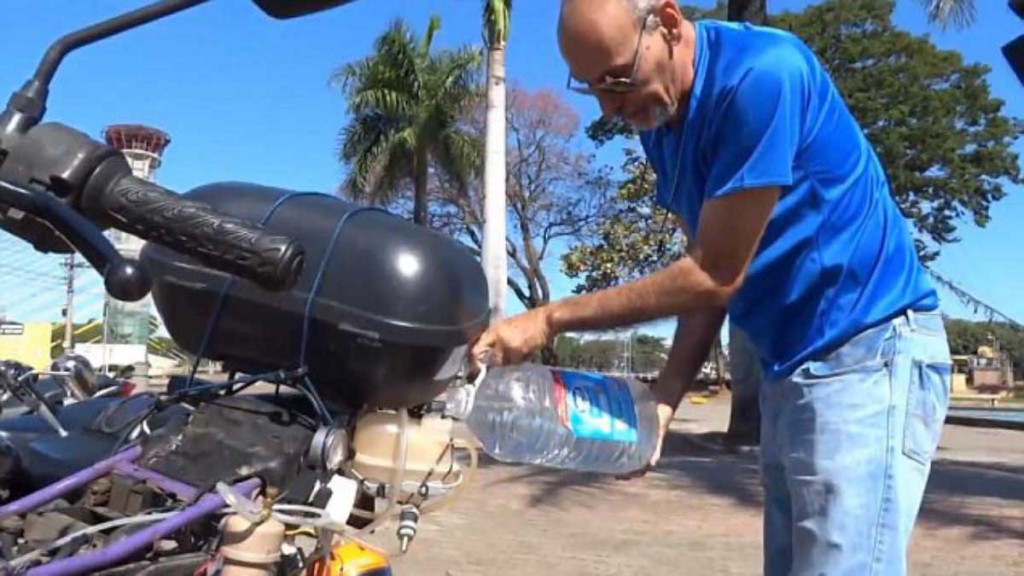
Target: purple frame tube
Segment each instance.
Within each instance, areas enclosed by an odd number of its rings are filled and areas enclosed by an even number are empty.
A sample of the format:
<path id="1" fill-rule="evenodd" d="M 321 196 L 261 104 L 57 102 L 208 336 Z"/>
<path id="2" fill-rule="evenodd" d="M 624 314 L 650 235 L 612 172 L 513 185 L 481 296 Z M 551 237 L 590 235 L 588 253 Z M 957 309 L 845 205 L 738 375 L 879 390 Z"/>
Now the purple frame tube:
<path id="1" fill-rule="evenodd" d="M 115 466 L 115 470 L 137 480 L 151 482 L 164 491 L 170 492 L 176 495 L 183 500 L 192 500 L 196 494 L 196 489 L 192 486 L 165 476 L 159 473 L 139 466 L 133 462 L 129 461 L 120 461 Z"/>
<path id="2" fill-rule="evenodd" d="M 98 569 L 112 565 L 134 554 L 176 530 L 214 512 L 226 504 L 219 494 L 214 493 L 205 495 L 195 504 L 186 508 L 177 514 L 136 532 L 110 546 L 84 554 L 58 560 L 30 569 L 27 573 L 31 576 L 48 576 L 86 574 Z M 261 485 L 261 479 L 252 478 L 231 486 L 235 490 L 249 495 Z"/>
<path id="3" fill-rule="evenodd" d="M 21 498 L 0 507 L 0 521 L 16 515 L 24 514 L 52 501 L 71 491 L 103 476 L 112 470 L 120 463 L 133 461 L 143 452 L 141 447 L 135 446 L 90 466 Z"/>

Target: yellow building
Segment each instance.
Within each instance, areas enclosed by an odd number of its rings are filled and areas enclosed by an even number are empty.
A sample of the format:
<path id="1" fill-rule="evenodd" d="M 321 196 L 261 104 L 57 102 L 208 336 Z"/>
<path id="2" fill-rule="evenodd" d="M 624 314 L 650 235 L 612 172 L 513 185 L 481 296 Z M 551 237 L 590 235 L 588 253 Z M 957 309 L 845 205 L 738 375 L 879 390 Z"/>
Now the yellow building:
<path id="1" fill-rule="evenodd" d="M 30 366 L 35 369 L 48 369 L 52 359 L 50 351 L 52 324 L 43 322 L 30 323 L 4 322 L 0 324 L 0 360 L 14 360 Z"/>
<path id="2" fill-rule="evenodd" d="M 968 382 L 968 378 L 970 370 L 970 356 L 964 355 L 956 355 L 952 357 L 953 363 L 953 371 L 951 381 L 951 394 L 958 395 L 969 394 L 971 391 Z"/>

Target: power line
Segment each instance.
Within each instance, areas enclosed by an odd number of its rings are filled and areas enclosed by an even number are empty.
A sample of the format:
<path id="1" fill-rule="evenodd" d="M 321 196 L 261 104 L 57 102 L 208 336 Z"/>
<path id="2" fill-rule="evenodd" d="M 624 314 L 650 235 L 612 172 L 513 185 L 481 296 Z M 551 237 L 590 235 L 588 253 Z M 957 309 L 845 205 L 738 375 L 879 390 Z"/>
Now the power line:
<path id="1" fill-rule="evenodd" d="M 77 270 L 88 265 L 85 263 L 76 263 L 75 258 L 75 254 L 72 253 L 65 257 L 63 265 L 65 271 L 66 297 L 64 308 L 65 328 L 63 345 L 65 351 L 73 350 L 73 342 L 74 326 L 73 313 L 75 289 L 75 276 Z"/>
<path id="2" fill-rule="evenodd" d="M 933 269 L 928 268 L 929 273 L 937 282 L 951 292 L 966 306 L 970 306 L 977 315 L 981 309 L 985 312 L 990 322 L 994 321 L 995 316 L 1001 318 L 1012 326 L 1019 329 L 1024 329 L 1024 325 L 970 293 Z"/>

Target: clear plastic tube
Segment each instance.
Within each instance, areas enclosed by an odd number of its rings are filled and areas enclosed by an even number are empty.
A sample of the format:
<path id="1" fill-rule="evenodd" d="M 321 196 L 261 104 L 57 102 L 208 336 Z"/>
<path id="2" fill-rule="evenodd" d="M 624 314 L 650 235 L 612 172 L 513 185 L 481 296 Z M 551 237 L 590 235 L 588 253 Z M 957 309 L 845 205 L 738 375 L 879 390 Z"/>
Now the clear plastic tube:
<path id="1" fill-rule="evenodd" d="M 284 524 L 300 526 L 311 526 L 328 530 L 338 533 L 343 533 L 351 530 L 346 524 L 337 522 L 329 516 L 326 510 L 311 506 L 295 504 L 280 504 L 273 507 L 273 517 Z M 284 514 L 278 511 L 287 512 L 306 513 L 310 516 L 299 516 Z"/>
<path id="2" fill-rule="evenodd" d="M 235 492 L 232 488 L 222 481 L 218 481 L 215 486 L 215 489 L 225 502 L 225 503 L 233 512 L 238 514 L 250 522 L 256 523 L 262 520 L 262 508 L 253 501 Z"/>
<path id="3" fill-rule="evenodd" d="M 175 511 L 146 514 L 121 518 L 87 527 L 67 535 L 31 552 L 25 554 L 10 561 L 10 567 L 15 568 L 38 558 L 50 551 L 61 547 L 77 538 L 110 529 L 135 524 L 162 520 L 175 515 L 181 511 Z"/>
<path id="4" fill-rule="evenodd" d="M 464 493 L 467 487 L 471 484 L 478 466 L 479 460 L 478 452 L 472 439 L 453 438 L 456 444 L 461 444 L 461 447 L 469 452 L 470 458 L 470 466 L 462 472 L 463 477 L 456 484 L 450 493 L 444 497 L 433 501 L 429 500 L 421 506 L 421 512 L 424 514 L 436 512 L 449 506 Z"/>

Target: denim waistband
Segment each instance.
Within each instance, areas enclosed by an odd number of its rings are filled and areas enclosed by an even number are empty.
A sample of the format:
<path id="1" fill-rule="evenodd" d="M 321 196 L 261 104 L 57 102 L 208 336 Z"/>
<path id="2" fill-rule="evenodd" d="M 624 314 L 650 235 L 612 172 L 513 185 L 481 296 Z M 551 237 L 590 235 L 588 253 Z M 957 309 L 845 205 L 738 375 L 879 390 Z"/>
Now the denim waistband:
<path id="1" fill-rule="evenodd" d="M 941 334 L 945 332 L 944 320 L 941 311 L 937 309 L 922 311 L 916 311 L 909 308 L 891 321 L 898 326 L 903 326 L 914 332 L 918 332 L 936 334 Z"/>

